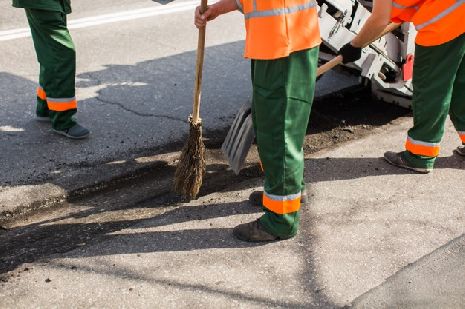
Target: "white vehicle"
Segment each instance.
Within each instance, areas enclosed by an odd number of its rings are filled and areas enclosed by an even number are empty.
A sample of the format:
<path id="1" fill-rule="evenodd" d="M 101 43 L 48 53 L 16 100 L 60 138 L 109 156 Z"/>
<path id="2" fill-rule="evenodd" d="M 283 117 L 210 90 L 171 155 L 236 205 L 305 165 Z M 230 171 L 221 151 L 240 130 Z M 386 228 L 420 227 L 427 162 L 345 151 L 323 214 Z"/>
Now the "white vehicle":
<path id="1" fill-rule="evenodd" d="M 355 62 L 344 66 L 353 69 L 352 72 L 359 75 L 363 84 L 371 87 L 374 96 L 386 102 L 397 104 L 409 108 L 412 95 L 412 78 L 416 31 L 410 23 L 405 23 L 393 32 L 386 35 L 363 49 L 361 59 Z M 371 1 L 341 0 L 318 0 L 321 35 L 323 42 L 320 53 L 320 60 L 326 61 L 332 59 L 340 48 L 357 34 L 371 13 Z"/>

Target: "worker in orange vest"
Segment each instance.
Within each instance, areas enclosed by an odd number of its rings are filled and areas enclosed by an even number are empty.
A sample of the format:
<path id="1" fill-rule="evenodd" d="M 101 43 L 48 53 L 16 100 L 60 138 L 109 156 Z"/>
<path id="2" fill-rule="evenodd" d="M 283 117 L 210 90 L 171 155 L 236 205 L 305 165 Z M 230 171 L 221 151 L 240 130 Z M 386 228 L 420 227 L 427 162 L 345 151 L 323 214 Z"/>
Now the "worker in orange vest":
<path id="1" fill-rule="evenodd" d="M 244 14 L 246 31 L 245 57 L 251 60 L 251 76 L 253 87 L 253 97 L 252 112 L 260 158 L 264 169 L 265 179 L 262 203 L 265 213 L 256 221 L 239 225 L 234 229 L 233 234 L 240 240 L 253 242 L 270 241 L 290 238 L 296 235 L 299 225 L 303 180 L 304 157 L 303 145 L 314 95 L 320 40 L 316 0 L 222 0 L 210 6 L 202 15 L 198 7 L 195 16 L 196 27 L 204 27 L 207 21 L 212 20 L 222 14 L 237 10 Z"/>
<path id="2" fill-rule="evenodd" d="M 458 155 L 465 156 L 465 22 L 465 0 L 374 0 L 373 5 L 373 12 L 358 35 L 349 43 L 344 46 L 340 51 L 345 63 L 359 60 L 361 53 L 361 47 L 380 35 L 390 20 L 394 22 L 413 22 L 418 32 L 416 40 L 415 58 L 413 76 L 413 97 L 412 104 L 414 125 L 408 132 L 407 140 L 405 146 L 406 150 L 398 153 L 389 151 L 384 154 L 384 158 L 391 164 L 420 173 L 428 173 L 432 171 L 436 157 L 439 155 L 441 141 L 444 131 L 445 123 L 448 113 L 457 131 L 462 143 L 455 151 Z"/>

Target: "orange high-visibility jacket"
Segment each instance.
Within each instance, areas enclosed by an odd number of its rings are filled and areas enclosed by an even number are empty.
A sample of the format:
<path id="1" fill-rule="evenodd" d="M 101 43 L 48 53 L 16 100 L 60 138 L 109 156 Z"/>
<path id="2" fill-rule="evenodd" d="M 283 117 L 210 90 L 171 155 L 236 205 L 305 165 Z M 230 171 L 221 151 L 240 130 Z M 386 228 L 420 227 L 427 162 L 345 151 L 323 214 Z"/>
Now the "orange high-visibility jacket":
<path id="1" fill-rule="evenodd" d="M 416 42 L 418 45 L 427 46 L 433 46 L 442 44 L 451 41 L 465 32 L 465 0 L 393 0 L 393 7 L 391 16 L 393 22 L 413 22 L 418 32 Z"/>
<path id="2" fill-rule="evenodd" d="M 240 11 L 244 13 L 246 29 L 245 58 L 267 60 L 286 57 L 293 52 L 315 47 L 321 43 L 317 11 L 317 4 L 315 0 L 236 0 Z"/>

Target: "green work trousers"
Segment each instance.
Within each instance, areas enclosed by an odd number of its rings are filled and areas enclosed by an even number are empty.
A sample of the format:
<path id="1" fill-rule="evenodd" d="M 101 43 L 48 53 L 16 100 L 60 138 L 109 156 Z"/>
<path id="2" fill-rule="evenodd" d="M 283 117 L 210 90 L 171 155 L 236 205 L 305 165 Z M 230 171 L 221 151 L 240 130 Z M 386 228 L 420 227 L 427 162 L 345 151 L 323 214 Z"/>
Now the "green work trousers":
<path id="1" fill-rule="evenodd" d="M 50 11 L 55 11 L 70 14 L 72 10 L 71 7 L 71 0 L 12 0 L 13 7 L 20 8 L 34 9 Z"/>
<path id="2" fill-rule="evenodd" d="M 412 104 L 414 125 L 408 132 L 408 139 L 406 145 L 407 151 L 403 152 L 403 158 L 413 166 L 424 168 L 432 168 L 439 150 L 439 145 L 444 133 L 446 119 L 449 114 L 463 144 L 465 144 L 465 33 L 457 38 L 442 45 L 428 47 L 416 45 L 413 81 L 414 92 Z"/>
<path id="3" fill-rule="evenodd" d="M 38 60 L 40 64 L 40 73 L 39 82 L 40 86 L 37 93 L 37 115 L 41 117 L 50 117 L 52 123 L 52 127 L 57 130 L 65 130 L 75 125 L 75 123 L 72 117 L 77 111 L 77 107 L 75 95 L 76 52 L 73 42 L 67 27 L 66 15 L 62 12 L 33 9 L 25 9 L 27 17 L 31 30 L 33 40 Z"/>
<path id="4" fill-rule="evenodd" d="M 314 96 L 319 48 L 315 48 L 294 52 L 287 57 L 274 60 L 252 60 L 253 101 L 252 111 L 259 153 L 264 170 L 265 177 L 263 203 L 265 213 L 260 219 L 260 223 L 269 233 L 282 238 L 292 237 L 297 233 L 300 217 L 299 213 L 301 192 L 303 188 L 304 155 L 303 146 Z"/>

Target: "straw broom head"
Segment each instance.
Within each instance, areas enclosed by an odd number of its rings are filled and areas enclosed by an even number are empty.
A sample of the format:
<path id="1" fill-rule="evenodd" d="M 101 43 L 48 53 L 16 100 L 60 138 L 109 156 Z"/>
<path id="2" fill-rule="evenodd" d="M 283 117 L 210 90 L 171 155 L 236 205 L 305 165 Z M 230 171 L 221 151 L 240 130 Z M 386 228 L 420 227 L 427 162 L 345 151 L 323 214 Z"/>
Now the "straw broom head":
<path id="1" fill-rule="evenodd" d="M 191 116 L 189 120 L 190 126 L 189 138 L 183 148 L 175 174 L 175 181 L 174 188 L 177 193 L 190 200 L 196 198 L 199 192 L 206 167 L 205 156 L 205 146 L 202 139 L 202 121 L 194 123 Z"/>

